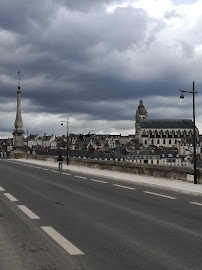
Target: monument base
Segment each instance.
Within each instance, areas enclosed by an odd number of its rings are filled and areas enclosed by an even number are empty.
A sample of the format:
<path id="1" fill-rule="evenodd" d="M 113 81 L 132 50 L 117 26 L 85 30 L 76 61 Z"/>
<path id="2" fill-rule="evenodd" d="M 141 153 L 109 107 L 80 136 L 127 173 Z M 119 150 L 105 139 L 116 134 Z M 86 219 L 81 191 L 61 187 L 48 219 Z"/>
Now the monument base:
<path id="1" fill-rule="evenodd" d="M 21 149 L 15 149 L 11 151 L 10 158 L 16 159 L 20 159 L 28 157 L 27 156 L 27 154 L 24 147 Z"/>

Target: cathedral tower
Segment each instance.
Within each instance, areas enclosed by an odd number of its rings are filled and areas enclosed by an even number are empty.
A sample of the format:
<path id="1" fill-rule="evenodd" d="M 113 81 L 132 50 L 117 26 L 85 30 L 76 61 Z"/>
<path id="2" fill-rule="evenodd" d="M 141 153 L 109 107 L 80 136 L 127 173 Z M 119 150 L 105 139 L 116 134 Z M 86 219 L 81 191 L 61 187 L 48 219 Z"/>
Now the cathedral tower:
<path id="1" fill-rule="evenodd" d="M 137 139 L 139 138 L 140 122 L 141 119 L 146 119 L 148 115 L 147 111 L 144 106 L 143 103 L 142 99 L 141 101 L 140 99 L 140 103 L 136 111 L 136 115 L 135 130 L 136 137 Z"/>

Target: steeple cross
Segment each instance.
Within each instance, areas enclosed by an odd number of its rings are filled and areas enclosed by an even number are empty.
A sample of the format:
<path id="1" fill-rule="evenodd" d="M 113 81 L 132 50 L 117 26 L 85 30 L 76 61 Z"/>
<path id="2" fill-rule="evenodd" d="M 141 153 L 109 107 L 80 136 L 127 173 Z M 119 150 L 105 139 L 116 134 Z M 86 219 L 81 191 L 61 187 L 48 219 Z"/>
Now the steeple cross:
<path id="1" fill-rule="evenodd" d="M 22 88 L 20 86 L 20 79 L 21 75 L 19 70 L 18 72 L 18 89 Z"/>

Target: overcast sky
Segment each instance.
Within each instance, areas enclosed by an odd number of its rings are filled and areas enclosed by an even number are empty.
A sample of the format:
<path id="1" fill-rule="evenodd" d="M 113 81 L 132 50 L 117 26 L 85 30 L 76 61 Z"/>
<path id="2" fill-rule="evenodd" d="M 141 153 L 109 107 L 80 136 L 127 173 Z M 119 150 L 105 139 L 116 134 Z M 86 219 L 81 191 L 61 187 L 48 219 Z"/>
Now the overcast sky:
<path id="1" fill-rule="evenodd" d="M 202 21 L 202 0 L 138 0 L 119 0 L 115 1 L 107 0 L 37 0 L 33 1 L 21 0 L 0 0 L 0 137 L 12 137 L 16 112 L 17 71 L 21 71 L 22 108 L 23 130 L 28 129 L 30 134 L 66 134 L 66 127 L 60 125 L 60 121 L 69 117 L 69 133 L 106 133 L 127 135 L 134 133 L 135 112 L 141 98 L 148 111 L 149 118 L 192 118 L 192 94 L 185 95 L 186 104 L 179 106 L 180 89 L 192 91 L 192 82 L 195 81 L 195 90 L 199 92 L 196 98 L 196 124 L 202 134 L 202 33 L 201 29 Z"/>

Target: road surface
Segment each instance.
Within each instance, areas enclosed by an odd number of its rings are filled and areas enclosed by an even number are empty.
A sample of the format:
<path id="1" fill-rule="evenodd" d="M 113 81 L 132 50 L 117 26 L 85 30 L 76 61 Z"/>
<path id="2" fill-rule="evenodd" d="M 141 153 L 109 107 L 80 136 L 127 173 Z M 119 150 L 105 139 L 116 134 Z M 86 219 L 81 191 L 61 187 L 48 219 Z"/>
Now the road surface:
<path id="1" fill-rule="evenodd" d="M 139 270 L 172 270 L 202 270 L 202 197 L 187 195 L 168 190 L 154 188 L 94 175 L 66 171 L 60 172 L 53 168 L 19 163 L 13 160 L 0 160 L 0 240 L 1 244 L 0 251 L 0 270 L 19 270 L 23 269 L 36 270 L 66 270 L 70 269 L 81 270 L 87 269 L 100 270 Z"/>

